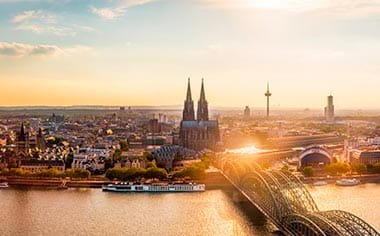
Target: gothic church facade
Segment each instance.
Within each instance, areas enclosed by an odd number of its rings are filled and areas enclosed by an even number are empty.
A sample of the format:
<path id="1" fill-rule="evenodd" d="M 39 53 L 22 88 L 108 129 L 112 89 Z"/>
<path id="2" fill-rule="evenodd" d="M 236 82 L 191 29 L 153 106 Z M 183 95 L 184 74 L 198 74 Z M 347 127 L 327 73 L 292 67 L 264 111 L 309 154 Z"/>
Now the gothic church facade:
<path id="1" fill-rule="evenodd" d="M 203 78 L 202 83 L 200 97 L 198 102 L 197 113 L 197 117 L 195 117 L 194 103 L 192 99 L 190 83 L 190 78 L 188 82 L 186 101 L 184 102 L 183 117 L 180 126 L 180 137 L 181 145 L 187 148 L 199 151 L 207 149 L 211 150 L 215 150 L 217 142 L 220 140 L 219 133 L 218 120 L 209 120 L 208 103 L 206 99 Z"/>

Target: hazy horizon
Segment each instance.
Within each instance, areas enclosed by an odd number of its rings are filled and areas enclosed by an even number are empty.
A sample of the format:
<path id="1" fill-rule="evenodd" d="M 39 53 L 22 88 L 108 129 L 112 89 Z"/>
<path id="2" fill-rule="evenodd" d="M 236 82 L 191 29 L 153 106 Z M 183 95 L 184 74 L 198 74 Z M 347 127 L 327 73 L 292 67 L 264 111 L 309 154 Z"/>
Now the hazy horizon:
<path id="1" fill-rule="evenodd" d="M 127 105 L 105 105 L 99 104 L 89 105 L 81 104 L 79 105 L 0 105 L 0 110 L 19 110 L 23 109 L 36 110 L 42 109 L 46 110 L 50 109 L 54 110 L 67 109 L 89 109 L 100 110 L 104 109 L 115 110 L 119 110 L 122 106 L 127 110 L 129 106 L 133 110 L 163 110 L 182 111 L 184 106 L 180 104 L 168 105 L 135 105 L 131 106 Z M 303 111 L 307 110 L 314 113 L 316 112 L 320 112 L 321 116 L 324 116 L 324 108 L 293 107 L 275 107 L 273 106 L 269 109 L 273 112 L 280 111 Z M 380 108 L 351 108 L 343 107 L 341 108 L 336 108 L 335 111 L 339 114 L 341 112 L 379 112 L 380 115 Z M 237 106 L 212 106 L 212 105 L 208 107 L 212 111 L 239 111 L 242 113 L 246 106 L 235 107 Z M 259 111 L 265 113 L 267 107 L 261 106 L 262 107 L 250 106 L 251 112 Z"/>
<path id="2" fill-rule="evenodd" d="M 380 12 L 380 2 L 376 0 L 312 0 L 191 0 L 96 0 L 91 2 L 82 0 L 0 0 L 0 80 L 4 88 L 0 96 L 0 106 L 27 106 L 32 105 L 60 106 L 88 104 L 92 105 L 169 106 L 182 103 L 185 98 L 187 78 L 191 77 L 193 100 L 198 101 L 201 78 L 205 78 L 206 95 L 211 107 L 264 107 L 266 84 L 269 80 L 272 94 L 271 103 L 272 108 L 299 108 L 322 109 L 326 104 L 326 96 L 333 94 L 336 109 L 380 109 L 377 101 L 380 49 L 378 23 Z"/>

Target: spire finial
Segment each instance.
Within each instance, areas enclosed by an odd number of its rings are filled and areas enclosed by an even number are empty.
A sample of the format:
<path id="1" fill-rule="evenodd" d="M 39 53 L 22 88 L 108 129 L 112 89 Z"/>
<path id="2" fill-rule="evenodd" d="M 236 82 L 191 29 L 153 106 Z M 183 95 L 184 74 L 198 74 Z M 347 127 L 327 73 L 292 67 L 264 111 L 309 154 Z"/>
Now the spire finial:
<path id="1" fill-rule="evenodd" d="M 197 119 L 199 121 L 207 121 L 209 120 L 208 115 L 208 105 L 205 94 L 204 83 L 204 79 L 202 78 L 201 92 L 200 97 L 198 102 L 198 106 Z"/>
<path id="2" fill-rule="evenodd" d="M 205 94 L 204 83 L 204 78 L 202 78 L 201 91 L 200 100 L 206 100 Z"/>
<path id="3" fill-rule="evenodd" d="M 184 103 L 183 118 L 184 121 L 190 121 L 195 120 L 194 107 L 191 93 L 190 78 L 188 78 L 188 83 L 186 99 Z"/>
<path id="4" fill-rule="evenodd" d="M 191 101 L 192 100 L 191 91 L 190 78 L 189 76 L 188 81 L 187 94 L 186 99 L 187 101 Z"/>

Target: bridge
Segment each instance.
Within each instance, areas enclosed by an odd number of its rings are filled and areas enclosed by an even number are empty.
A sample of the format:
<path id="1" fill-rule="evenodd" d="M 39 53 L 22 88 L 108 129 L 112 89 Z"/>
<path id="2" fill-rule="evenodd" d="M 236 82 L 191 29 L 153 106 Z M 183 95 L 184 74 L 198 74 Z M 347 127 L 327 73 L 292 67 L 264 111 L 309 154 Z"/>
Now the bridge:
<path id="1" fill-rule="evenodd" d="M 310 194 L 302 182 L 295 176 L 289 172 L 284 170 L 263 170 L 258 164 L 241 159 L 220 159 L 217 164 L 225 178 L 243 195 L 255 206 L 280 230 L 286 235 L 313 236 L 361 236 L 368 235 L 375 236 L 380 236 L 380 233 L 362 219 L 348 212 L 338 210 L 320 211 Z"/>

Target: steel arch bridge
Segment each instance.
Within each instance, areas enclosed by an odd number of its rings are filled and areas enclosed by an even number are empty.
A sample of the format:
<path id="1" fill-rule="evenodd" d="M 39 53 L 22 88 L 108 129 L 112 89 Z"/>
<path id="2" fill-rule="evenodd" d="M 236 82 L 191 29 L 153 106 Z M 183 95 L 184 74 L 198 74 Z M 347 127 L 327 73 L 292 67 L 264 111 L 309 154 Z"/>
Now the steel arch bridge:
<path id="1" fill-rule="evenodd" d="M 251 162 L 247 162 L 243 159 L 233 160 L 221 159 L 218 164 L 223 175 L 253 204 L 265 215 L 283 232 L 287 235 L 318 236 L 352 236 L 373 235 L 380 236 L 380 233 L 362 219 L 348 212 L 336 210 L 326 211 L 320 211 L 307 189 L 299 179 L 288 171 L 272 170 L 266 171 L 256 164 Z"/>

